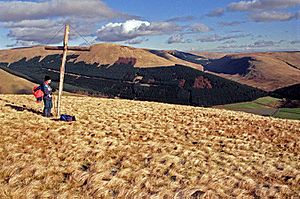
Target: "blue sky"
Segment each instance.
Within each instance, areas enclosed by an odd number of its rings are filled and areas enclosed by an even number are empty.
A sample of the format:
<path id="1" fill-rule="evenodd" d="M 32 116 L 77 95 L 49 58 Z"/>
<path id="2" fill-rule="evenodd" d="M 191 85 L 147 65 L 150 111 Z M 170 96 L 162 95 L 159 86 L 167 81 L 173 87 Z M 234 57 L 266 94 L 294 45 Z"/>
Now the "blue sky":
<path id="1" fill-rule="evenodd" d="M 161 49 L 174 49 L 186 51 L 221 51 L 226 52 L 300 50 L 300 0 L 189 0 L 154 0 L 150 1 L 142 0 L 62 0 L 11 1 L 2 0 L 0 4 L 0 48 L 6 48 L 44 44 L 59 44 L 63 36 L 63 31 L 59 31 L 66 22 L 70 23 L 72 32 L 70 44 L 75 45 L 85 45 L 86 43 L 82 36 L 90 43 L 108 42 L 142 48 Z"/>

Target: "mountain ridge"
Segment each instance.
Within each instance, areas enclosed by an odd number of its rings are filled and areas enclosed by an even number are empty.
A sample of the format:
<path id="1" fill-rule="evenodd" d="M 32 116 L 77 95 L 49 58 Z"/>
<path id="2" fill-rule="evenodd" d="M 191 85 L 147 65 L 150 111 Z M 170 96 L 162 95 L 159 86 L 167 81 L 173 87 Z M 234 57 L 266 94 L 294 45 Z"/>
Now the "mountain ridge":
<path id="1" fill-rule="evenodd" d="M 86 52 L 82 52 L 68 51 L 68 55 L 79 55 L 75 61 L 75 62 L 79 62 L 83 61 L 88 64 L 92 64 L 96 63 L 103 64 L 113 64 L 121 58 L 135 58 L 135 67 L 147 67 L 164 66 L 168 66 L 178 64 L 182 64 L 189 65 L 192 67 L 201 69 L 202 65 L 197 65 L 193 63 L 186 62 L 175 57 L 170 56 L 169 58 L 165 57 L 158 56 L 150 52 L 152 50 L 148 50 L 140 48 L 135 48 L 128 46 L 124 46 L 115 44 L 107 43 L 102 43 L 90 46 L 90 51 Z M 0 62 L 5 63 L 12 63 L 22 59 L 26 57 L 26 60 L 31 59 L 37 56 L 41 56 L 42 59 L 46 56 L 56 54 L 60 54 L 63 52 L 52 50 L 45 50 L 43 46 L 34 46 L 36 47 L 10 49 L 0 50 Z"/>
<path id="2" fill-rule="evenodd" d="M 226 78 L 259 88 L 268 91 L 272 91 L 284 87 L 298 83 L 300 83 L 300 54 L 299 50 L 294 52 L 272 52 L 250 53 L 246 53 L 227 55 L 219 59 L 214 60 L 210 63 L 208 65 L 204 66 L 205 70 Z"/>
<path id="3" fill-rule="evenodd" d="M 271 91 L 289 86 L 295 84 L 300 83 L 300 51 L 288 52 L 268 52 L 246 53 L 237 53 L 231 54 L 223 53 L 201 52 L 186 52 L 175 50 L 154 50 L 117 45 L 116 44 L 103 43 L 92 45 L 90 52 L 79 52 L 69 51 L 68 56 L 73 58 L 69 60 L 75 64 L 81 64 L 94 65 L 98 67 L 105 65 L 109 67 L 115 64 L 127 64 L 132 65 L 137 68 L 147 68 L 166 67 L 178 65 L 183 65 L 201 71 L 205 70 L 205 72 L 209 73 L 253 87 L 267 91 Z M 4 50 L 0 50 L 0 64 L 3 66 L 8 66 L 14 63 L 21 62 L 23 60 L 28 61 L 34 58 L 41 60 L 48 56 L 61 56 L 61 52 L 57 51 L 45 50 L 43 45 L 29 48 L 19 48 Z"/>

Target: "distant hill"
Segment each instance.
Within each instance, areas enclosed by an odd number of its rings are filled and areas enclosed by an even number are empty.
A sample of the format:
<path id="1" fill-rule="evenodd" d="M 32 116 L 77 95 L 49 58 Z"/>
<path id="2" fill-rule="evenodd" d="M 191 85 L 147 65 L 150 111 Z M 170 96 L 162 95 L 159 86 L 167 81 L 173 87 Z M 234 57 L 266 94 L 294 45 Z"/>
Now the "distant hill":
<path id="1" fill-rule="evenodd" d="M 248 53 L 227 55 L 219 59 L 211 60 L 211 62 L 204 66 L 205 70 L 226 78 L 255 87 L 268 91 L 276 90 L 276 89 L 298 83 L 300 83 L 300 52 L 272 52 L 268 53 Z"/>
<path id="2" fill-rule="evenodd" d="M 146 67 L 167 66 L 171 66 L 177 64 L 182 64 L 196 68 L 203 69 L 201 65 L 188 62 L 177 58 L 173 56 L 166 57 L 158 56 L 146 49 L 142 49 L 125 46 L 115 45 L 117 44 L 102 43 L 104 44 L 100 44 L 92 45 L 89 52 L 79 52 L 69 51 L 68 55 L 76 55 L 76 58 L 73 60 L 75 63 L 80 62 L 84 62 L 88 64 L 92 64 L 96 63 L 102 65 L 111 65 L 115 63 L 133 61 L 135 67 Z M 0 50 L 0 62 L 7 63 L 13 63 L 18 61 L 24 58 L 27 60 L 40 56 L 41 59 L 49 55 L 57 54 L 61 54 L 61 51 L 45 50 L 43 46 L 35 46 L 37 47 L 25 48 L 21 48 L 5 50 Z"/>
<path id="3" fill-rule="evenodd" d="M 209 60 L 208 58 L 194 54 L 180 51 L 174 50 L 149 50 L 149 52 L 169 60 L 175 61 L 176 63 L 176 60 L 183 60 L 181 61 L 183 65 L 188 65 L 194 68 L 201 70 L 203 70 L 203 66 L 202 65 L 208 64 Z"/>
<path id="4" fill-rule="evenodd" d="M 217 52 L 185 52 L 174 50 L 160 50 L 142 49 L 112 44 L 103 43 L 92 45 L 90 52 L 79 52 L 69 51 L 68 55 L 73 57 L 70 61 L 74 63 L 83 63 L 98 66 L 111 66 L 115 64 L 128 64 L 138 68 L 165 67 L 179 65 L 187 66 L 201 71 L 205 71 L 231 80 L 267 91 L 272 91 L 277 89 L 295 84 L 300 83 L 300 52 L 278 52 L 229 54 Z M 6 50 L 0 50 L 0 65 L 8 65 L 23 60 L 28 61 L 38 57 L 41 60 L 49 56 L 54 56 L 62 53 L 58 51 L 45 50 L 43 46 L 35 46 L 37 47 L 12 49 Z"/>
<path id="5" fill-rule="evenodd" d="M 216 52 L 204 52 L 192 51 L 188 53 L 203 57 L 207 59 L 212 59 L 210 60 L 219 59 L 227 55 L 228 54 L 230 53 Z"/>
<path id="6" fill-rule="evenodd" d="M 80 55 L 73 54 L 67 57 L 65 81 L 67 91 L 76 92 L 87 92 L 87 94 L 98 94 L 113 97 L 117 97 L 153 101 L 200 106 L 209 106 L 254 100 L 267 94 L 263 91 L 222 78 L 211 74 L 205 73 L 197 69 L 190 67 L 181 65 L 149 67 L 135 67 L 132 59 L 124 59 L 111 65 L 106 64 L 102 65 L 98 63 L 90 64 L 79 60 Z M 43 57 L 39 56 L 28 59 L 24 58 L 8 65 L 3 64 L 2 68 L 18 74 L 23 74 L 25 78 L 29 78 L 35 82 L 42 80 L 45 74 L 50 75 L 55 83 L 59 81 L 59 69 L 61 62 L 61 54 L 54 54 Z"/>
<path id="7" fill-rule="evenodd" d="M 0 94 L 27 94 L 31 93 L 31 91 L 35 84 L 27 80 L 11 74 L 1 69 L 0 70 Z"/>

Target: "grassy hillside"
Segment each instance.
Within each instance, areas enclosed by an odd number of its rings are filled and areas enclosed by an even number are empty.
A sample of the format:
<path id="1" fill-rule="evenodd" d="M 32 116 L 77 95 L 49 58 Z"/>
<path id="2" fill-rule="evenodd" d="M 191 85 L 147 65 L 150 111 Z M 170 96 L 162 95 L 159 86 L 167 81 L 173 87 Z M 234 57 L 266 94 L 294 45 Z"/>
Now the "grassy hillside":
<path id="1" fill-rule="evenodd" d="M 80 89 L 75 92 L 81 92 L 88 89 L 105 96 L 154 101 L 201 106 L 208 106 L 254 100 L 267 94 L 260 90 L 225 79 L 214 75 L 208 74 L 193 68 L 181 65 L 170 66 L 168 67 L 162 66 L 147 68 L 139 68 L 132 65 L 119 63 L 111 65 L 88 64 L 84 62 L 76 62 L 75 59 L 78 59 L 78 55 L 69 55 L 66 70 L 65 82 Z M 49 74 L 56 83 L 59 79 L 59 69 L 61 61 L 61 55 L 60 54 L 49 55 L 43 58 L 39 57 L 35 57 L 29 60 L 23 59 L 13 63 L 9 64 L 9 67 L 1 67 L 9 70 L 20 73 L 37 81 L 42 80 L 45 74 Z"/>
<path id="2" fill-rule="evenodd" d="M 196 68 L 202 69 L 201 65 L 188 62 L 171 56 L 165 57 L 158 56 L 150 52 L 149 50 L 136 48 L 114 44 L 106 43 L 99 44 L 91 45 L 89 52 L 79 52 L 69 51 L 67 55 L 72 55 L 76 56 L 73 61 L 76 62 L 83 62 L 91 65 L 96 63 L 102 65 L 108 65 L 113 64 L 117 62 L 126 62 L 131 59 L 134 60 L 134 65 L 138 67 L 144 67 L 167 66 L 171 66 L 177 64 L 182 64 Z M 61 54 L 63 52 L 51 50 L 45 50 L 43 46 L 35 46 L 37 47 L 25 48 L 21 48 L 4 50 L 0 50 L 0 62 L 7 63 L 13 63 L 25 58 L 25 60 L 29 60 L 36 57 L 45 58 L 46 56 L 53 55 L 59 53 Z"/>
<path id="3" fill-rule="evenodd" d="M 231 54 L 204 52 L 200 53 L 194 52 L 190 53 L 173 50 L 168 51 L 160 50 L 143 49 L 135 48 L 113 44 L 104 43 L 92 45 L 89 52 L 79 52 L 69 51 L 69 56 L 73 57 L 70 61 L 76 64 L 82 64 L 98 66 L 109 66 L 117 64 L 129 64 L 139 68 L 165 67 L 177 65 L 184 65 L 201 71 L 205 70 L 216 74 L 222 77 L 229 79 L 254 87 L 269 91 L 292 85 L 300 82 L 300 52 L 277 52 L 255 53 Z M 37 46 L 30 48 L 21 48 L 4 50 L 0 50 L 0 65 L 32 60 L 38 58 L 37 62 L 55 55 L 60 51 L 45 50 L 43 46 Z"/>
<path id="4" fill-rule="evenodd" d="M 31 91 L 35 84 L 27 80 L 11 74 L 1 69 L 0 70 L 0 94 L 27 94 L 31 93 Z"/>
<path id="5" fill-rule="evenodd" d="M 190 53 L 174 50 L 150 50 L 148 51 L 158 56 L 162 57 L 166 59 L 175 61 L 178 60 L 182 60 L 182 63 L 180 64 L 191 66 L 202 71 L 203 71 L 203 64 L 207 64 L 209 61 L 209 59 L 205 57 Z"/>
<path id="6" fill-rule="evenodd" d="M 72 123 L 59 122 L 42 117 L 34 112 L 42 108 L 29 96 L 0 95 L 0 198 L 190 198 L 297 198 L 299 194 L 299 182 L 300 170 L 299 165 L 300 123 L 295 121 L 273 119 L 242 113 L 213 109 L 209 109 L 156 103 L 83 97 L 63 97 L 63 113 L 72 114 L 77 117 L 77 121 Z"/>
<path id="7" fill-rule="evenodd" d="M 267 52 L 265 53 L 248 53 L 227 55 L 219 59 L 214 60 L 210 63 L 204 66 L 205 70 L 212 72 L 226 78 L 234 80 L 238 82 L 269 91 L 288 86 L 293 84 L 300 83 L 300 52 Z"/>

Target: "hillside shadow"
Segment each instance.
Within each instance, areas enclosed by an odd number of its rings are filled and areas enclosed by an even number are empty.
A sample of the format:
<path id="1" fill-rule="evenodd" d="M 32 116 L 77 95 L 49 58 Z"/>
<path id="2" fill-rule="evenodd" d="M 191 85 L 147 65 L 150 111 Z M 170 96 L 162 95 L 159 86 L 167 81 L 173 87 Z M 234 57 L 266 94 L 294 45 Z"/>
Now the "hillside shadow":
<path id="1" fill-rule="evenodd" d="M 204 65 L 204 69 L 211 72 L 228 74 L 233 75 L 237 74 L 240 75 L 245 76 L 249 71 L 251 66 L 251 62 L 255 60 L 254 59 L 250 57 L 246 57 L 237 59 L 235 59 L 229 56 L 225 56 L 225 57 L 218 59 L 217 59 L 206 65 Z"/>
<path id="2" fill-rule="evenodd" d="M 169 51 L 169 52 L 161 50 L 149 50 L 149 52 L 153 54 L 168 60 L 170 59 L 170 55 L 175 57 L 179 59 L 181 59 L 185 61 L 197 64 L 206 65 L 210 63 L 213 59 L 209 59 L 202 56 L 199 56 L 191 53 L 179 51 Z"/>
<path id="3" fill-rule="evenodd" d="M 77 62 L 78 55 L 69 55 L 67 58 L 65 78 L 65 90 L 71 92 L 76 92 L 85 91 L 98 93 L 110 97 L 118 97 L 128 99 L 133 99 L 151 101 L 199 106 L 210 106 L 247 101 L 252 101 L 267 94 L 260 90 L 244 85 L 186 66 L 181 65 L 146 67 L 135 67 L 137 60 L 131 57 L 120 57 L 112 65 L 98 63 L 88 64 L 82 61 Z M 24 58 L 9 65 L 9 69 L 15 73 L 24 75 L 24 78 L 28 77 L 35 80 L 42 80 L 46 74 L 52 77 L 53 82 L 59 82 L 59 72 L 62 57 L 61 54 L 53 54 L 43 58 L 37 57 L 27 60 Z"/>

